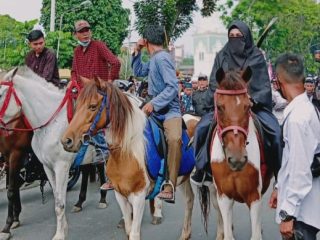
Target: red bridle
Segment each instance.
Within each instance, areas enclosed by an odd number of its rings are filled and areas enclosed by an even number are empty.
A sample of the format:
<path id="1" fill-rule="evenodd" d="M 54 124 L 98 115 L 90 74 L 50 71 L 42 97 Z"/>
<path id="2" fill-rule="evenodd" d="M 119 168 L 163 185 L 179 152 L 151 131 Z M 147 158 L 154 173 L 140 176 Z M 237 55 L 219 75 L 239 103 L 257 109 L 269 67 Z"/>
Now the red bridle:
<path id="1" fill-rule="evenodd" d="M 42 128 L 46 126 L 54 119 L 64 106 L 67 102 L 67 111 L 68 121 L 70 122 L 73 115 L 73 107 L 72 100 L 76 98 L 76 94 L 72 92 L 72 89 L 75 88 L 79 91 L 79 87 L 75 80 L 73 81 L 67 90 L 65 95 L 60 104 L 58 108 L 50 118 L 48 121 L 41 125 L 37 127 L 33 128 L 28 120 L 24 114 L 22 110 L 21 109 L 21 114 L 23 118 L 26 125 L 26 128 L 8 128 L 7 125 L 17 120 L 20 116 L 11 120 L 7 123 L 4 123 L 3 118 L 6 111 L 9 105 L 11 97 L 13 95 L 17 105 L 22 109 L 22 104 L 16 93 L 16 92 L 13 86 L 13 82 L 11 81 L 7 81 L 5 82 L 1 82 L 0 85 L 9 86 L 5 100 L 1 108 L 0 113 L 0 129 L 6 131 L 33 131 Z"/>
<path id="2" fill-rule="evenodd" d="M 5 113 L 8 108 L 12 95 L 13 96 L 18 107 L 22 108 L 22 104 L 16 93 L 16 92 L 13 86 L 13 82 L 12 81 L 8 81 L 6 82 L 1 82 L 0 85 L 7 86 L 9 87 L 6 95 L 5 100 L 0 110 L 0 124 L 4 127 L 2 127 L 5 131 L 9 124 L 14 122 L 19 119 L 20 116 L 17 117 L 10 120 L 9 122 L 5 123 L 3 120 Z M 28 128 L 32 128 L 29 122 L 21 110 L 21 114 L 27 127 Z"/>
<path id="3" fill-rule="evenodd" d="M 217 124 L 217 132 L 220 139 L 221 143 L 223 143 L 222 139 L 224 134 L 229 131 L 233 131 L 234 135 L 236 135 L 240 132 L 244 134 L 245 135 L 245 139 L 247 139 L 248 133 L 248 127 L 247 125 L 246 129 L 240 126 L 234 125 L 228 126 L 224 128 L 221 127 L 221 124 L 219 120 L 217 106 L 217 96 L 218 94 L 223 95 L 236 95 L 247 94 L 248 92 L 246 88 L 238 90 L 230 90 L 216 89 L 214 96 L 215 112 L 215 117 Z"/>

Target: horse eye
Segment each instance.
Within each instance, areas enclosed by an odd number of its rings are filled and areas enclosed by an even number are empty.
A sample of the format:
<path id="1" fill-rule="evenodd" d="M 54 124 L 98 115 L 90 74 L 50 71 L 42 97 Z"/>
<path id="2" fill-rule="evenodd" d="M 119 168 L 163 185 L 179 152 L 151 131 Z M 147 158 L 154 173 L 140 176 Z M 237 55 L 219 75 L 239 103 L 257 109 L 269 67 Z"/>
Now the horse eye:
<path id="1" fill-rule="evenodd" d="M 93 104 L 89 106 L 89 108 L 91 111 L 95 111 L 97 109 L 97 105 L 95 104 Z"/>

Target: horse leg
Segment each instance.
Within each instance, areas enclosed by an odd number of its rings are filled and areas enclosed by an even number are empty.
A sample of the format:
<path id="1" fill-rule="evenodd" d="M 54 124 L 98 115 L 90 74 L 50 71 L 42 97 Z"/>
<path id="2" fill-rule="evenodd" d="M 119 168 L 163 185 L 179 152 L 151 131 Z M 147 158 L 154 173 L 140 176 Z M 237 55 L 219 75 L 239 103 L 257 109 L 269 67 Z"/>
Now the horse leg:
<path id="1" fill-rule="evenodd" d="M 129 238 L 131 230 L 132 226 L 132 207 L 130 203 L 128 202 L 127 198 L 124 197 L 119 193 L 115 191 L 115 196 L 122 212 L 122 214 L 124 219 L 125 225 L 125 230 L 127 235 L 130 240 L 132 240 Z"/>
<path id="2" fill-rule="evenodd" d="M 20 190 L 18 186 L 17 187 L 16 191 L 15 189 L 15 193 L 14 195 L 16 196 L 13 210 L 14 221 L 11 227 L 11 229 L 14 229 L 20 226 L 19 216 L 21 212 L 22 207 L 21 205 Z"/>
<path id="3" fill-rule="evenodd" d="M 55 172 L 56 185 L 55 198 L 55 211 L 57 219 L 57 224 L 56 233 L 52 240 L 63 240 L 67 238 L 68 230 L 68 226 L 65 214 L 66 198 L 67 187 L 68 177 L 70 165 L 66 162 L 58 162 L 57 165 L 54 170 Z"/>
<path id="4" fill-rule="evenodd" d="M 20 224 L 19 219 L 19 215 L 21 211 L 21 206 L 19 190 L 19 174 L 21 167 L 21 160 L 23 156 L 22 152 L 18 151 L 12 151 L 9 157 L 9 165 L 7 175 L 8 188 L 7 192 L 8 206 L 8 215 L 6 221 L 5 227 L 3 229 L 0 234 L 0 238 L 1 240 L 5 239 L 9 239 L 11 235 L 10 230 L 12 227 L 18 227 Z"/>
<path id="5" fill-rule="evenodd" d="M 85 164 L 87 165 L 81 165 L 80 167 L 82 175 L 81 185 L 78 202 L 75 204 L 72 210 L 72 212 L 78 212 L 82 211 L 82 205 L 83 203 L 86 199 L 86 195 L 87 191 L 88 181 L 90 171 L 91 170 L 89 169 L 93 167 L 89 164 Z"/>
<path id="6" fill-rule="evenodd" d="M 259 199 L 251 203 L 250 208 L 250 213 L 251 223 L 252 233 L 251 240 L 262 240 L 261 221 L 261 206 L 262 202 L 261 199 Z"/>
<path id="7" fill-rule="evenodd" d="M 187 240 L 191 238 L 191 223 L 192 213 L 194 202 L 194 194 L 190 183 L 189 176 L 188 178 L 181 186 L 181 192 L 183 193 L 185 200 L 185 205 L 186 203 L 185 209 L 185 213 L 183 229 L 181 235 L 180 240 Z"/>
<path id="8" fill-rule="evenodd" d="M 98 170 L 100 182 L 100 186 L 102 186 L 105 182 L 106 184 L 105 169 L 104 163 L 100 163 L 96 165 L 96 166 Z M 101 190 L 100 191 L 100 199 L 99 203 L 98 208 L 103 209 L 108 207 L 108 204 L 106 200 L 107 191 Z"/>
<path id="9" fill-rule="evenodd" d="M 162 200 L 157 197 L 153 198 L 155 199 L 149 201 L 151 211 L 152 215 L 152 222 L 150 222 L 154 225 L 158 225 L 161 224 L 162 220 L 162 202 L 163 204 Z"/>
<path id="10" fill-rule="evenodd" d="M 210 197 L 212 204 L 216 210 L 217 212 L 217 231 L 216 240 L 224 240 L 224 234 L 223 221 L 221 212 L 218 204 L 217 197 L 217 192 L 216 188 L 213 184 L 209 187 L 210 193 Z"/>
<path id="11" fill-rule="evenodd" d="M 224 231 L 224 240 L 234 240 L 232 228 L 232 208 L 234 201 L 233 199 L 229 199 L 228 197 L 224 196 L 219 197 L 218 195 L 217 202 L 218 200 L 218 205 L 220 209 L 222 215 Z"/>
<path id="12" fill-rule="evenodd" d="M 132 225 L 129 237 L 129 240 L 140 240 L 141 231 L 141 227 L 142 219 L 144 211 L 145 204 L 146 190 L 142 190 L 144 191 L 138 193 L 134 193 L 129 197 L 129 201 L 131 202 L 133 210 L 133 218 Z"/>

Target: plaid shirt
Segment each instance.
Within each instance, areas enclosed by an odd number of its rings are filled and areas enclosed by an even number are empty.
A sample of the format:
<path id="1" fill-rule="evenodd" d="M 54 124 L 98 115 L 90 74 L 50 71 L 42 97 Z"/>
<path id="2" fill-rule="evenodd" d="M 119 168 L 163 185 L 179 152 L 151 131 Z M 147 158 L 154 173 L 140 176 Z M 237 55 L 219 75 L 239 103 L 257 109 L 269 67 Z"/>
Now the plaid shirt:
<path id="1" fill-rule="evenodd" d="M 46 79 L 48 82 L 52 82 L 54 85 L 59 86 L 60 82 L 59 76 L 58 69 L 57 59 L 53 50 L 46 48 L 44 48 L 42 52 L 41 52 L 39 56 L 36 56 L 35 52 L 32 50 L 28 53 L 25 59 L 25 64 L 32 70 L 41 77 Z"/>
<path id="2" fill-rule="evenodd" d="M 77 46 L 74 51 L 74 54 L 72 68 L 72 79 L 77 81 L 80 86 L 83 86 L 80 80 L 80 76 L 91 79 L 98 77 L 106 81 L 110 80 L 114 80 L 119 78 L 119 73 L 121 64 L 117 57 L 108 49 L 104 43 L 100 41 L 92 40 L 89 45 L 83 52 L 83 46 Z"/>

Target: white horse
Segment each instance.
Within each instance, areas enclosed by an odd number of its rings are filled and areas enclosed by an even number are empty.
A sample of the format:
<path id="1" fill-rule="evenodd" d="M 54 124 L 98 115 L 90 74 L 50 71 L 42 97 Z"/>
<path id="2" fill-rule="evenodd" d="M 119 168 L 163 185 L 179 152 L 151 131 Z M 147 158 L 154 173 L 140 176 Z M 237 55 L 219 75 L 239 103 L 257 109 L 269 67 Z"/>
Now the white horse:
<path id="1" fill-rule="evenodd" d="M 65 151 L 60 143 L 61 138 L 68 125 L 66 107 L 64 106 L 48 124 L 34 131 L 34 135 L 32 141 L 32 147 L 35 153 L 42 164 L 53 190 L 55 201 L 55 209 L 57 220 L 57 227 L 53 240 L 61 240 L 67 238 L 68 228 L 65 212 L 67 184 L 69 171 L 70 167 L 74 160 L 75 154 Z M 41 126 L 49 120 L 58 108 L 65 95 L 65 90 L 60 90 L 37 75 L 27 68 L 20 68 L 17 74 L 17 69 L 11 71 L 5 76 L 4 80 L 12 81 L 14 89 L 22 104 L 22 109 L 16 106 L 15 99 L 11 97 L 8 108 L 4 117 L 8 120 L 17 115 L 22 110 L 28 120 L 33 128 Z M 0 106 L 3 106 L 9 87 L 0 85 Z M 83 164 L 92 162 L 93 156 L 95 152 L 93 147 L 89 147 L 84 160 Z M 10 237 L 2 233 L 0 239 L 6 239 Z"/>

